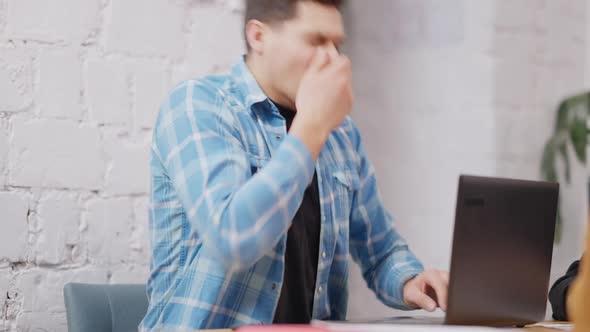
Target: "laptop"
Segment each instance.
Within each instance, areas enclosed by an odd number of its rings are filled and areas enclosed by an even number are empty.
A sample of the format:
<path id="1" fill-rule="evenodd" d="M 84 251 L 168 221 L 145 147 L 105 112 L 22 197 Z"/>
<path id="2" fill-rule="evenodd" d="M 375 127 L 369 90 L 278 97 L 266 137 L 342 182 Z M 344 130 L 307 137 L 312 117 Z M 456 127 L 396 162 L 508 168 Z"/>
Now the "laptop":
<path id="1" fill-rule="evenodd" d="M 458 190 L 451 260 L 447 315 L 440 318 L 393 317 L 356 323 L 405 324 L 403 323 L 496 326 L 523 326 L 543 321 L 545 317 L 558 201 L 559 184 L 555 183 L 474 176 L 460 176 Z"/>

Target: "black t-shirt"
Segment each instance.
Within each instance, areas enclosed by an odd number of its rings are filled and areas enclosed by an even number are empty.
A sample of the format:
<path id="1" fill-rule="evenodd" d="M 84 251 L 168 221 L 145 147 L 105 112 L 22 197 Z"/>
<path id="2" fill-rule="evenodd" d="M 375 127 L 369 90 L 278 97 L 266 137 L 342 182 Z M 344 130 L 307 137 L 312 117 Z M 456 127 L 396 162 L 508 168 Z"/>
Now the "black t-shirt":
<path id="1" fill-rule="evenodd" d="M 556 320 L 561 320 L 563 321 L 568 320 L 567 309 L 566 307 L 568 294 L 570 286 L 576 278 L 578 274 L 580 261 L 574 261 L 568 269 L 565 275 L 558 279 L 551 288 L 549 295 L 549 300 L 552 306 L 553 312 L 553 318 Z"/>
<path id="2" fill-rule="evenodd" d="M 321 219 L 318 182 L 316 173 L 314 173 L 313 180 L 306 190 L 301 204 L 287 233 L 284 280 L 273 322 L 277 324 L 308 324 L 312 318 L 316 278 L 318 262 Z M 286 119 L 287 130 L 289 130 L 296 113 L 292 110 L 275 103 L 282 116 Z"/>

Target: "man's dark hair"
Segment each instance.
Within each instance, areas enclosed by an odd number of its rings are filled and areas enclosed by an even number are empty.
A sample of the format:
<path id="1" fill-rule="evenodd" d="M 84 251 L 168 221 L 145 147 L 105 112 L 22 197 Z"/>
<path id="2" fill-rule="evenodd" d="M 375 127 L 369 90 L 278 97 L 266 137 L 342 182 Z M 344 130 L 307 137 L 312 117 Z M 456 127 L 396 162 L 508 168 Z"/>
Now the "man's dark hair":
<path id="1" fill-rule="evenodd" d="M 245 24 L 254 19 L 269 24 L 281 23 L 282 22 L 294 18 L 296 14 L 296 5 L 298 2 L 309 1 L 338 8 L 340 8 L 344 0 L 246 0 L 245 15 Z M 249 51 L 250 48 L 246 37 L 246 45 Z"/>

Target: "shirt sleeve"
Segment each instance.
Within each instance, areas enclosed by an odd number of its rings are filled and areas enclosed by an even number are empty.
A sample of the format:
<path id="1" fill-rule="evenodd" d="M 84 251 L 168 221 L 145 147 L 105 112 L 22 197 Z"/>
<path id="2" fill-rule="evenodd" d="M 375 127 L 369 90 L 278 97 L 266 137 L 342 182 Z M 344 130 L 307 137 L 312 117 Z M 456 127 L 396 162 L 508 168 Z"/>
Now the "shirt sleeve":
<path id="1" fill-rule="evenodd" d="M 364 279 L 377 296 L 384 304 L 398 309 L 407 310 L 412 309 L 403 301 L 403 287 L 406 282 L 420 273 L 424 270 L 423 266 L 410 250 L 406 242 L 394 228 L 392 218 L 383 205 L 377 187 L 374 169 L 368 158 L 362 145 L 358 129 L 354 128 L 352 141 L 357 143 L 356 149 L 360 159 L 360 182 L 358 190 L 354 191 L 350 220 L 350 249 L 352 257 L 361 267 Z"/>
<path id="2" fill-rule="evenodd" d="M 195 229 L 205 248 L 214 254 L 227 266 L 237 269 L 245 269 L 253 265 L 263 256 L 269 253 L 288 229 L 306 188 L 313 176 L 314 163 L 307 147 L 296 137 L 288 135 L 265 166 L 253 174 L 252 166 L 253 158 L 247 152 L 234 114 L 227 107 L 219 92 L 201 81 L 189 81 L 173 91 L 162 107 L 154 133 L 152 152 L 162 164 L 182 203 L 188 220 Z"/>

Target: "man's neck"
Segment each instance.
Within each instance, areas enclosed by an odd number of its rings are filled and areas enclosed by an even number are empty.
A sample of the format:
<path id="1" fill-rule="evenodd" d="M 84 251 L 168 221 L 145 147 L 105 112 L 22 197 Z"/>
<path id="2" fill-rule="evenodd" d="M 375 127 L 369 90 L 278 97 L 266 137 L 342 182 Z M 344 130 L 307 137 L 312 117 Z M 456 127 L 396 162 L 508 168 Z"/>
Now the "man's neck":
<path id="1" fill-rule="evenodd" d="M 295 106 L 293 102 L 278 91 L 274 88 L 273 88 L 268 76 L 263 70 L 259 63 L 260 59 L 250 55 L 247 55 L 245 59 L 246 65 L 252 74 L 258 84 L 266 96 L 274 102 L 278 103 L 288 108 L 295 110 Z"/>

